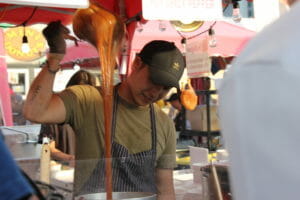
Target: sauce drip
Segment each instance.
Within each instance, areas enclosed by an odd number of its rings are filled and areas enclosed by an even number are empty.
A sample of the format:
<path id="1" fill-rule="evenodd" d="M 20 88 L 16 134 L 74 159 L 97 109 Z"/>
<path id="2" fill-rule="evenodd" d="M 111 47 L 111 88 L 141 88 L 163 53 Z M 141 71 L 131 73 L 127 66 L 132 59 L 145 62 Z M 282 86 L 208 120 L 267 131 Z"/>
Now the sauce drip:
<path id="1" fill-rule="evenodd" d="M 100 6 L 93 3 L 91 3 L 88 9 L 81 9 L 77 11 L 73 19 L 73 26 L 74 32 L 79 38 L 87 41 L 95 46 L 98 51 L 101 65 L 100 68 L 102 75 L 102 79 L 101 83 L 103 94 L 104 104 L 104 108 L 105 142 L 105 173 L 106 177 L 105 182 L 107 199 L 112 200 L 112 170 L 111 147 L 111 129 L 112 119 L 113 97 L 113 81 L 114 67 L 115 69 L 117 55 L 119 54 L 123 38 L 125 33 L 124 24 L 114 15 Z"/>

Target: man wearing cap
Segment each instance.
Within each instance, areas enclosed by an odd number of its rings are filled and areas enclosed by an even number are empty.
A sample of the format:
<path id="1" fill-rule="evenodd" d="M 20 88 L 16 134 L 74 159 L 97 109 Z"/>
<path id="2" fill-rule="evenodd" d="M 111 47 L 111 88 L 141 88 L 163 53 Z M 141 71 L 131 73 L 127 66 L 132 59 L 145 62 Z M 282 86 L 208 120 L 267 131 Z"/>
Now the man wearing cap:
<path id="1" fill-rule="evenodd" d="M 176 165 L 176 158 L 175 154 L 176 146 L 175 128 L 171 119 L 153 103 L 165 96 L 171 87 L 178 87 L 178 82 L 183 72 L 185 65 L 182 54 L 172 42 L 158 40 L 147 43 L 136 57 L 131 67 L 132 72 L 122 83 L 114 87 L 114 102 L 112 130 L 113 192 L 150 192 L 158 194 L 158 199 L 165 199 L 170 200 L 175 199 L 173 184 L 173 169 Z M 61 44 L 54 43 L 50 40 L 63 41 L 63 33 L 64 29 L 59 25 L 53 30 L 46 29 L 46 36 L 51 52 L 48 57 L 48 66 L 44 67 L 32 84 L 25 105 L 24 114 L 29 120 L 41 123 L 70 123 L 76 132 L 76 155 L 74 191 L 75 195 L 100 192 L 104 192 L 104 166 L 103 161 L 104 145 L 104 126 L 103 99 L 99 88 L 83 85 L 71 87 L 58 94 L 53 94 L 52 90 L 55 73 L 59 68 L 58 64 L 62 58 L 65 51 L 59 52 L 52 51 L 61 48 Z M 53 34 L 48 38 L 49 32 Z"/>

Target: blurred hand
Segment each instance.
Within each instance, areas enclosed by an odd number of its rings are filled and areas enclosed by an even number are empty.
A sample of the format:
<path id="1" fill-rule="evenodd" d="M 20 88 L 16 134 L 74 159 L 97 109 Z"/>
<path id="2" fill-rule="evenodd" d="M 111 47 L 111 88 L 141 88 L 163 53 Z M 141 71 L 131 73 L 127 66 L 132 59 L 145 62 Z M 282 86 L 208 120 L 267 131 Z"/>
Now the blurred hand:
<path id="1" fill-rule="evenodd" d="M 50 53 L 63 54 L 67 53 L 66 52 L 66 44 L 65 39 L 70 37 L 69 35 L 70 31 L 64 26 L 61 23 L 61 21 L 52 21 L 54 22 L 50 22 L 47 27 L 43 30 L 43 34 L 47 41 L 50 51 Z"/>
<path id="2" fill-rule="evenodd" d="M 69 166 L 74 168 L 75 166 L 75 156 L 72 155 L 70 158 L 69 162 L 68 160 Z"/>

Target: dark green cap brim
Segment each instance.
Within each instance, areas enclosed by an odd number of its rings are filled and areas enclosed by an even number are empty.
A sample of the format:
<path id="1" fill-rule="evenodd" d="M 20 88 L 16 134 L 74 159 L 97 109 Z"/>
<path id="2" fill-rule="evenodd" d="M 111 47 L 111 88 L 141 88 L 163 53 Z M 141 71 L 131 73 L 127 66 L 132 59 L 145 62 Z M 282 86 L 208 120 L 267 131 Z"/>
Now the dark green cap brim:
<path id="1" fill-rule="evenodd" d="M 179 88 L 179 85 L 178 80 L 174 79 L 174 75 L 170 73 L 167 71 L 159 70 L 161 69 L 149 66 L 150 73 L 150 77 L 151 81 L 155 84 L 160 85 L 167 87 L 174 87 Z"/>

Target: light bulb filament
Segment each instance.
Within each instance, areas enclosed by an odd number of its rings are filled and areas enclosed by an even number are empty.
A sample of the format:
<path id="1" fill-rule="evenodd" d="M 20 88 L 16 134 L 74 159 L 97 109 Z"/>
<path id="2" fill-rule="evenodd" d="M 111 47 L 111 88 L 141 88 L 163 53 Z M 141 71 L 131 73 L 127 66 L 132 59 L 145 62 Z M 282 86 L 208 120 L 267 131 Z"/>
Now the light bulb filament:
<path id="1" fill-rule="evenodd" d="M 23 53 L 29 53 L 30 51 L 30 49 L 27 36 L 25 34 L 22 39 L 22 43 L 21 50 Z"/>
<path id="2" fill-rule="evenodd" d="M 30 49 L 27 36 L 26 37 L 25 26 L 25 22 L 23 25 L 23 36 L 22 40 L 21 51 L 24 53 L 29 53 L 30 51 Z"/>

